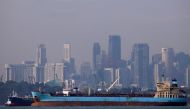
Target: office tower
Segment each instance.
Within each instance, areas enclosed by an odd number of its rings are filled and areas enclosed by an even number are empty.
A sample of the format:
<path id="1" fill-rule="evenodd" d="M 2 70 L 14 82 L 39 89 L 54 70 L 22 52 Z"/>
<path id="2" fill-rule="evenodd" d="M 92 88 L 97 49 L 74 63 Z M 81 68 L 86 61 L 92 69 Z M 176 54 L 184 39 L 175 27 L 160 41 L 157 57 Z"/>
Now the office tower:
<path id="1" fill-rule="evenodd" d="M 100 44 L 98 43 L 94 43 L 93 48 L 93 69 L 96 70 L 97 70 L 98 58 L 99 56 L 100 58 L 101 47 L 100 49 Z"/>
<path id="2" fill-rule="evenodd" d="M 131 83 L 132 83 L 132 79 L 131 70 L 128 68 L 120 68 L 120 75 L 119 73 L 120 77 L 120 81 L 119 79 L 121 85 L 122 85 L 123 88 L 127 88 L 130 87 Z"/>
<path id="3" fill-rule="evenodd" d="M 119 65 L 121 58 L 121 40 L 120 36 L 116 35 L 110 35 L 109 38 L 108 54 L 109 57 L 111 62 L 109 63 L 111 63 L 110 67 L 119 67 Z"/>
<path id="4" fill-rule="evenodd" d="M 187 54 L 183 52 L 179 52 L 181 53 L 177 53 L 175 57 L 175 60 L 174 64 L 175 74 L 171 74 L 175 76 L 174 77 L 178 80 L 178 84 L 181 85 L 182 85 L 186 84 L 185 80 L 186 76 L 185 77 L 186 73 L 185 75 L 188 66 L 190 65 L 190 56 Z"/>
<path id="5" fill-rule="evenodd" d="M 41 83 L 45 82 L 44 81 L 44 66 L 41 66 L 37 64 L 36 63 L 33 69 L 34 72 L 33 73 L 35 74 L 35 78 L 36 82 Z"/>
<path id="6" fill-rule="evenodd" d="M 66 62 L 65 60 L 64 65 L 64 80 L 67 80 L 72 78 L 73 74 L 77 73 L 76 72 L 75 65 L 75 61 L 73 57 L 72 59 L 71 57 L 70 62 Z"/>
<path id="7" fill-rule="evenodd" d="M 45 78 L 45 82 L 47 82 L 53 80 L 59 80 L 61 82 L 65 81 L 64 80 L 64 64 L 62 63 L 47 63 L 45 66 L 44 70 Z"/>
<path id="8" fill-rule="evenodd" d="M 152 62 L 151 67 L 152 65 L 152 71 L 151 71 L 153 75 L 149 75 L 153 77 L 152 80 L 150 77 L 151 81 L 153 81 L 153 82 L 152 86 L 156 87 L 156 84 L 159 82 L 161 82 L 161 77 L 163 74 L 163 67 L 162 60 L 162 56 L 159 52 L 159 54 L 156 54 L 152 56 Z"/>
<path id="9" fill-rule="evenodd" d="M 148 78 L 149 74 L 148 76 L 149 68 L 149 48 L 148 44 L 134 44 L 132 51 L 131 59 L 132 63 L 132 70 L 134 78 L 133 82 L 135 82 L 133 83 L 137 85 L 136 86 L 141 88 L 146 89 L 148 88 L 149 76 Z"/>
<path id="10" fill-rule="evenodd" d="M 157 64 L 162 62 L 162 56 L 159 52 L 158 54 L 154 54 L 152 57 L 152 62 L 153 64 Z"/>
<path id="11" fill-rule="evenodd" d="M 89 82 L 89 78 L 92 73 L 92 70 L 89 62 L 85 62 L 81 64 L 80 71 L 82 80 L 87 82 L 88 80 Z"/>
<path id="12" fill-rule="evenodd" d="M 75 69 L 75 62 L 74 58 L 71 57 L 71 44 L 64 44 L 64 57 L 63 61 L 64 65 L 64 80 L 66 80 L 71 79 L 73 74 L 76 72 Z"/>
<path id="13" fill-rule="evenodd" d="M 186 68 L 185 77 L 185 86 L 189 88 L 190 88 L 190 65 Z"/>
<path id="14" fill-rule="evenodd" d="M 164 65 L 164 71 L 165 69 L 164 76 L 167 78 L 165 79 L 171 80 L 173 77 L 174 79 L 173 75 L 174 71 L 173 67 L 174 59 L 174 54 L 175 56 L 173 48 L 162 48 L 162 52 L 161 50 L 162 54 L 162 62 Z"/>
<path id="15" fill-rule="evenodd" d="M 36 64 L 37 64 L 41 66 L 44 66 L 47 62 L 46 53 L 46 49 L 44 44 L 40 44 L 37 49 L 37 51 Z"/>
<path id="16" fill-rule="evenodd" d="M 163 69 L 163 64 L 159 63 L 155 64 L 153 64 L 153 75 L 154 79 L 153 77 L 154 81 L 153 79 L 154 83 L 153 85 L 156 87 L 156 84 L 159 82 L 161 82 L 161 79 L 163 74 L 163 70 L 162 67 Z"/>
<path id="17" fill-rule="evenodd" d="M 70 62 L 71 56 L 71 44 L 64 44 L 64 61 L 69 62 Z"/>
<path id="18" fill-rule="evenodd" d="M 43 83 L 44 81 L 44 67 L 47 62 L 46 53 L 46 49 L 44 44 L 40 44 L 37 49 L 37 53 L 36 62 L 34 69 L 34 73 L 36 76 L 35 75 L 36 81 L 36 82 Z"/>
<path id="19" fill-rule="evenodd" d="M 24 81 L 28 82 L 29 83 L 35 83 L 36 80 L 35 79 L 34 69 L 33 69 L 35 65 L 35 61 L 23 61 L 22 63 L 24 70 L 24 74 L 23 72 L 24 76 Z"/>

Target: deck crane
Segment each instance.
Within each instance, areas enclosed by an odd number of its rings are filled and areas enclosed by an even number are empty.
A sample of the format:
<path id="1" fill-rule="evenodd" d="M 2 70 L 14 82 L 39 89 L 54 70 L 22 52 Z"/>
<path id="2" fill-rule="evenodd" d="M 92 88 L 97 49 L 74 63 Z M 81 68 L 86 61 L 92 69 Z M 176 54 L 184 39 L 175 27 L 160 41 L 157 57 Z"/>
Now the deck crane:
<path id="1" fill-rule="evenodd" d="M 118 80 L 119 82 L 119 78 L 117 78 L 106 90 L 107 93 L 117 82 Z"/>

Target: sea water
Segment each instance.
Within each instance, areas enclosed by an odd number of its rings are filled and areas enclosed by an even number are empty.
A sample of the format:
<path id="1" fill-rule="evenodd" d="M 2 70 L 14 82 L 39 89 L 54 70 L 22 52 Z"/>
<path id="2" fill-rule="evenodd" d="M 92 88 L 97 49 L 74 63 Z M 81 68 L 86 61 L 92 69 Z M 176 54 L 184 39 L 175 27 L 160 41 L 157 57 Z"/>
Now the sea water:
<path id="1" fill-rule="evenodd" d="M 10 107 L 0 106 L 0 109 L 190 109 L 190 105 L 186 106 L 90 106 L 92 107 L 85 106 L 81 106 L 71 107 L 67 106 L 63 107 L 33 107 L 29 106 L 23 107 Z"/>

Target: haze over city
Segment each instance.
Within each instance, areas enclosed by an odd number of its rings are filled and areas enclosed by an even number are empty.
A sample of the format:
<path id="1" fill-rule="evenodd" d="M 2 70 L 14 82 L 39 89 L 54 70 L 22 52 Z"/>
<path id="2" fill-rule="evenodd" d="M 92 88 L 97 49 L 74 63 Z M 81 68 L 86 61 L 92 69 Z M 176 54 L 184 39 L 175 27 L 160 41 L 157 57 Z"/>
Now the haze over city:
<path id="1" fill-rule="evenodd" d="M 0 0 L 0 51 L 0 64 L 13 63 L 19 63 L 24 60 L 35 60 L 37 46 L 42 43 L 46 45 L 48 62 L 59 62 L 63 57 L 63 43 L 70 43 L 72 46 L 72 55 L 76 60 L 76 66 L 85 61 L 92 61 L 92 48 L 94 42 L 100 42 L 102 48 L 107 51 L 108 43 L 108 35 L 121 35 L 122 53 L 122 58 L 126 59 L 130 55 L 132 47 L 134 43 L 148 43 L 150 47 L 150 54 L 154 54 L 160 52 L 162 47 L 172 47 L 176 52 L 183 51 L 189 54 L 190 52 L 190 30 L 189 32 L 190 24 L 190 0 L 159 0 L 155 1 L 151 0 L 79 0 L 35 0 L 17 0 L 13 1 L 7 0 Z"/>

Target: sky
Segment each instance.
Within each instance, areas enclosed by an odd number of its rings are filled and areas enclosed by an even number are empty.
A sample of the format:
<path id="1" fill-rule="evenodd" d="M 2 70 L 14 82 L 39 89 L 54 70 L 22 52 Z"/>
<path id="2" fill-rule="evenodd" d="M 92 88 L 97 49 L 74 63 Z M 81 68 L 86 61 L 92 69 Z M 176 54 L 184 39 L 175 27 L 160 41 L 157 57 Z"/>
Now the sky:
<path id="1" fill-rule="evenodd" d="M 59 62 L 63 57 L 63 43 L 70 43 L 72 46 L 72 57 L 74 57 L 78 66 L 83 62 L 92 61 L 92 47 L 94 42 L 99 42 L 102 48 L 107 51 L 108 43 L 108 35 L 121 35 L 122 51 L 122 58 L 125 59 L 130 57 L 132 45 L 136 43 L 148 43 L 150 47 L 150 54 L 160 53 L 162 47 L 173 47 L 176 53 L 182 51 L 190 54 L 190 0 L 0 0 L 0 64 L 13 64 L 20 63 L 25 60 L 35 60 L 36 53 L 36 49 L 39 44 L 45 44 L 47 49 L 47 54 L 48 62 Z"/>

